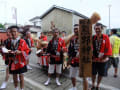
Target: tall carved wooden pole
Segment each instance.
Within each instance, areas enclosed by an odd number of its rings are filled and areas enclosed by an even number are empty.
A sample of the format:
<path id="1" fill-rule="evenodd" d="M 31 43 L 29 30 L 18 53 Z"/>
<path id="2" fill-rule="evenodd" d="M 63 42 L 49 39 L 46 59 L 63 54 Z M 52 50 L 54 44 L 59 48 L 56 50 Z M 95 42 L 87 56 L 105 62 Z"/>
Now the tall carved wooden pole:
<path id="1" fill-rule="evenodd" d="M 84 83 L 83 87 L 84 86 L 83 90 L 87 90 L 87 88 L 85 82 L 86 77 L 91 77 L 92 75 L 92 47 L 91 49 L 92 45 L 92 25 L 90 19 L 83 19 L 79 21 L 80 25 L 79 33 L 80 47 L 80 75 L 79 73 L 80 77 L 83 77 L 83 85 Z"/>
<path id="2" fill-rule="evenodd" d="M 83 19 L 79 20 L 79 33 L 80 47 L 80 69 L 79 68 L 80 72 L 79 74 L 83 79 L 83 90 L 87 90 L 86 82 L 86 78 L 89 77 L 93 76 L 92 75 L 92 24 L 95 24 L 99 19 L 100 21 L 100 17 L 99 14 L 95 13 L 94 12 L 90 19 Z"/>

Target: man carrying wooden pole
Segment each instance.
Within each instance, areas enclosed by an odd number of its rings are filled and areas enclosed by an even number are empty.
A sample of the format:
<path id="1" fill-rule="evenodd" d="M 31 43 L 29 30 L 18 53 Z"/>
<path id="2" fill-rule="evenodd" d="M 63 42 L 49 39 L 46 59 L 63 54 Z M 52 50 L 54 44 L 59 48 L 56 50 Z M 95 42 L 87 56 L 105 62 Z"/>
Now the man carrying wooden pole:
<path id="1" fill-rule="evenodd" d="M 79 48 L 80 44 L 78 35 L 79 25 L 80 24 L 75 24 L 74 27 L 74 35 L 70 41 L 70 44 L 68 50 L 69 59 L 68 64 L 71 64 L 70 71 L 70 76 L 72 81 L 73 87 L 68 90 L 77 90 L 76 83 L 76 78 L 78 74 L 79 70 L 79 54 L 80 46 Z M 86 78 L 84 78 L 85 83 L 84 83 L 86 87 L 87 88 L 88 88 L 88 84 Z"/>
<path id="2" fill-rule="evenodd" d="M 80 45 L 80 49 L 79 53 L 80 53 L 79 57 L 80 57 L 79 61 L 80 65 L 79 63 L 80 70 L 79 68 L 80 72 L 79 73 L 80 77 L 84 78 L 83 79 L 83 90 L 88 90 L 88 84 L 86 84 L 87 80 L 85 79 L 88 77 L 92 77 L 92 55 L 93 57 L 92 52 L 92 24 L 94 24 L 100 20 L 101 19 L 98 13 L 95 12 L 95 14 L 94 12 L 90 19 L 81 19 L 79 22 L 79 37 Z"/>

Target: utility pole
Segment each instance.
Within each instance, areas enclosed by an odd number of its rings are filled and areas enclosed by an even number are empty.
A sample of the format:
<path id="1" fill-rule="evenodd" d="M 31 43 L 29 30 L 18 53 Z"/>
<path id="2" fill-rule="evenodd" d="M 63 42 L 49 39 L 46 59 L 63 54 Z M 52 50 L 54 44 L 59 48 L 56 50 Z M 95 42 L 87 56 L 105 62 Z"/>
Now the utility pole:
<path id="1" fill-rule="evenodd" d="M 17 8 L 15 9 L 16 17 L 16 27 L 17 25 Z"/>
<path id="2" fill-rule="evenodd" d="M 111 19 L 110 15 L 111 13 L 110 8 L 111 10 L 111 5 L 110 4 L 108 5 L 109 11 L 109 31 L 111 28 L 110 23 L 111 25 L 110 21 L 111 22 L 110 18 Z"/>
<path id="3" fill-rule="evenodd" d="M 13 18 L 15 21 L 16 27 L 18 22 L 17 19 L 17 8 L 15 7 L 12 8 L 13 12 Z"/>

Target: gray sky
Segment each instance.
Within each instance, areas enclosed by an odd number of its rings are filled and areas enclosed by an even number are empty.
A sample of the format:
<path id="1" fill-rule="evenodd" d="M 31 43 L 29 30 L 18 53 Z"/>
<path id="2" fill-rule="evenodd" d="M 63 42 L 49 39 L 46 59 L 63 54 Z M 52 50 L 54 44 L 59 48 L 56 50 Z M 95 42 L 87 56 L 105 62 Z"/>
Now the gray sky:
<path id="1" fill-rule="evenodd" d="M 108 26 L 109 24 L 109 12 L 108 5 L 111 4 L 111 28 L 115 28 L 119 27 L 120 29 L 120 11 L 119 13 L 120 5 L 120 0 L 0 0 L 0 22 L 4 23 L 7 22 L 11 23 L 15 23 L 15 21 L 12 17 L 13 14 L 12 7 L 16 7 L 17 9 L 18 19 L 18 23 L 23 24 L 21 25 L 27 24 L 29 23 L 29 19 L 33 18 L 33 17 L 42 15 L 43 13 L 53 5 L 57 5 L 62 7 L 75 10 L 79 12 L 84 15 L 88 16 L 89 17 L 91 16 L 93 12 L 97 12 L 99 13 L 101 17 L 101 21 L 104 25 Z"/>

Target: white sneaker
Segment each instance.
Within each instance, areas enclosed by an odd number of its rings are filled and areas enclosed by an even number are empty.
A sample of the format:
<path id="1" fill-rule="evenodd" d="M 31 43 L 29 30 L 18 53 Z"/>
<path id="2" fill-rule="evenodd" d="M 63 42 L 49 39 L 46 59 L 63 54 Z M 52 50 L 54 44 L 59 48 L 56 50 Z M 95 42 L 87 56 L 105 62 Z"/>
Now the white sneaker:
<path id="1" fill-rule="evenodd" d="M 62 84 L 58 81 L 56 81 L 57 85 L 60 86 Z"/>
<path id="2" fill-rule="evenodd" d="M 14 82 L 12 78 L 10 82 L 13 83 Z"/>
<path id="3" fill-rule="evenodd" d="M 73 90 L 73 86 L 72 88 L 68 89 L 69 90 Z"/>
<path id="4" fill-rule="evenodd" d="M 48 80 L 43 84 L 46 86 L 51 82 Z"/>
<path id="5" fill-rule="evenodd" d="M 32 70 L 32 68 L 28 65 L 27 64 L 27 69 L 30 70 Z"/>
<path id="6" fill-rule="evenodd" d="M 75 87 L 73 87 L 69 89 L 67 90 L 77 90 L 77 88 Z"/>
<path id="7" fill-rule="evenodd" d="M 5 89 L 7 86 L 7 82 L 3 82 L 0 88 L 1 89 Z"/>
<path id="8" fill-rule="evenodd" d="M 77 88 L 75 87 L 73 87 L 73 90 L 77 90 Z"/>
<path id="9" fill-rule="evenodd" d="M 19 90 L 17 86 L 15 89 L 15 90 Z"/>

